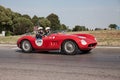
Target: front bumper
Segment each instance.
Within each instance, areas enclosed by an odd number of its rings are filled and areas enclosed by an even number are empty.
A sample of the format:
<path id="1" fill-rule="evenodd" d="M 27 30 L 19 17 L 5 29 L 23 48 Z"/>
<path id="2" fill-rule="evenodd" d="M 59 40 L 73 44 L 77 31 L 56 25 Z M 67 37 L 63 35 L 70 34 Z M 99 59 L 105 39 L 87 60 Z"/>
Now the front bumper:
<path id="1" fill-rule="evenodd" d="M 95 48 L 97 44 L 96 40 L 88 40 L 90 41 L 86 40 L 80 40 L 78 45 L 79 47 L 79 49 L 84 50 L 89 50 Z"/>

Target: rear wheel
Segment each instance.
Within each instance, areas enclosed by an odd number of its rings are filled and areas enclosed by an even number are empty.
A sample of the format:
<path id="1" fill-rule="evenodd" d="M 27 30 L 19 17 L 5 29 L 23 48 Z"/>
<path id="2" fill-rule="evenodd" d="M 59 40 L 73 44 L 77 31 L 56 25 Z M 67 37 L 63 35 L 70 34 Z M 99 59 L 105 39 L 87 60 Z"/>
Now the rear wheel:
<path id="1" fill-rule="evenodd" d="M 78 47 L 77 46 L 75 42 L 68 40 L 66 41 L 64 41 L 61 47 L 61 53 L 63 53 L 69 55 L 73 55 L 77 54 Z"/>
<path id="2" fill-rule="evenodd" d="M 23 51 L 27 53 L 32 51 L 32 47 L 30 42 L 27 40 L 23 40 L 25 41 L 22 41 L 21 45 L 22 51 Z"/>

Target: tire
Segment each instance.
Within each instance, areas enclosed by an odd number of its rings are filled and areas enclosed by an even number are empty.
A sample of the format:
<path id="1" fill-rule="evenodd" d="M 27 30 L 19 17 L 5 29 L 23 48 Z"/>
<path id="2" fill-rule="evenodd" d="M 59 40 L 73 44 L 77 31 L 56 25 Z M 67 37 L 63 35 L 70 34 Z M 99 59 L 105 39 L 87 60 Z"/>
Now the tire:
<path id="1" fill-rule="evenodd" d="M 32 48 L 31 44 L 28 40 L 24 40 L 23 42 L 22 40 L 21 47 L 22 51 L 27 53 L 32 52 Z"/>
<path id="2" fill-rule="evenodd" d="M 68 55 L 73 55 L 77 54 L 78 48 L 75 42 L 74 42 L 70 40 L 67 40 L 63 42 L 61 48 L 61 53 Z"/>

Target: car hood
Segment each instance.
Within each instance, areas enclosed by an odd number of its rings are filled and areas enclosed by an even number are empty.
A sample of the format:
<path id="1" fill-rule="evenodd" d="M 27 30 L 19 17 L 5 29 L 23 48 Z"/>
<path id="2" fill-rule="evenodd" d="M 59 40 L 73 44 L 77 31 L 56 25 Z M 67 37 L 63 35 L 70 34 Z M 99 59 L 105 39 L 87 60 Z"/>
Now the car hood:
<path id="1" fill-rule="evenodd" d="M 69 36 L 74 37 L 78 37 L 82 39 L 86 39 L 87 38 L 92 39 L 96 38 L 92 35 L 90 34 L 68 34 L 59 33 L 55 34 L 51 34 L 50 36 Z"/>

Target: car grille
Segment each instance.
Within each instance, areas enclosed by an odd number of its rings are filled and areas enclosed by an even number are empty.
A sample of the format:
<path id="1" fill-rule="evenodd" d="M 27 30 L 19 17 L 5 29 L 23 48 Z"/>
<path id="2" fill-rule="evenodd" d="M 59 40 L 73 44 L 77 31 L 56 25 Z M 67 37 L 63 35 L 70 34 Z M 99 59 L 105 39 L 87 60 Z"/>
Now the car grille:
<path id="1" fill-rule="evenodd" d="M 93 44 L 89 44 L 88 47 L 95 47 L 97 43 L 91 43 Z"/>

